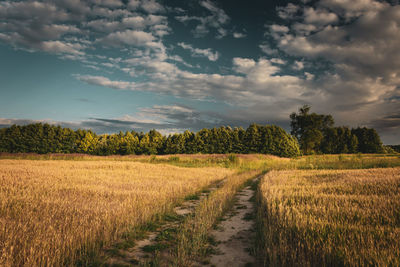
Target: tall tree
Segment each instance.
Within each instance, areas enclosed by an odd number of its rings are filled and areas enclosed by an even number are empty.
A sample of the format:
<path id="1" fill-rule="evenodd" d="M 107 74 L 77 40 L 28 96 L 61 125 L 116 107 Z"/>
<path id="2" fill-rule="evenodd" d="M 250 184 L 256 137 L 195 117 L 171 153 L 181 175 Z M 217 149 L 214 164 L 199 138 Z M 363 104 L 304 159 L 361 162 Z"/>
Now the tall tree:
<path id="1" fill-rule="evenodd" d="M 333 127 L 334 123 L 334 118 L 330 115 L 324 115 L 322 114 L 310 113 L 311 106 L 305 105 L 300 108 L 298 114 L 294 112 L 290 115 L 291 123 L 291 134 L 295 136 L 298 140 L 301 148 L 305 154 L 316 153 L 320 152 L 320 146 L 323 139 L 323 132 L 329 128 Z"/>
<path id="2" fill-rule="evenodd" d="M 357 136 L 358 140 L 358 151 L 364 153 L 383 153 L 384 151 L 382 144 L 382 143 L 378 134 L 375 129 L 363 127 L 363 128 L 358 127 L 358 128 L 352 130 L 352 133 Z"/>

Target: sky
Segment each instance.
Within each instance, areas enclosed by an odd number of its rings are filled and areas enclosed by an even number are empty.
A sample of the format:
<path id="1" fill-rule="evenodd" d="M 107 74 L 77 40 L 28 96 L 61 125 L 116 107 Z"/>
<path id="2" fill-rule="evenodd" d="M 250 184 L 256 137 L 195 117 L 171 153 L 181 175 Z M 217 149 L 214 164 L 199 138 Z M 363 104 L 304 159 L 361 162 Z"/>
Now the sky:
<path id="1" fill-rule="evenodd" d="M 398 0 L 385 1 L 363 0 L 300 0 L 296 1 L 260 0 L 237 1 L 225 0 L 67 0 L 19 1 L 1 0 L 0 5 L 0 127 L 37 122 L 46 122 L 66 127 L 91 129 L 100 134 L 131 130 L 146 132 L 154 128 L 164 134 L 222 126 L 245 127 L 252 123 L 279 125 L 290 132 L 289 115 L 307 103 L 315 113 L 333 115 L 337 126 L 360 127 L 372 127 L 377 130 L 385 144 L 400 144 L 400 6 Z"/>

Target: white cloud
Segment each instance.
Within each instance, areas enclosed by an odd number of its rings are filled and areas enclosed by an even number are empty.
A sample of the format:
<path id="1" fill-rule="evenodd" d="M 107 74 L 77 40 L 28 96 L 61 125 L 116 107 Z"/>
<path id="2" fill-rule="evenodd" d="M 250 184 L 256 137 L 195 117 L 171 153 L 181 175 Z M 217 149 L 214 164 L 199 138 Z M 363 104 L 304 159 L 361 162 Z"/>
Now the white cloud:
<path id="1" fill-rule="evenodd" d="M 338 124 L 356 125 L 368 125 L 368 121 L 384 117 L 387 112 L 395 112 L 399 107 L 399 102 L 394 103 L 389 99 L 395 99 L 398 93 L 400 66 L 400 54 L 397 49 L 400 45 L 400 6 L 380 1 L 368 0 L 321 0 L 315 4 L 313 8 L 307 7 L 302 9 L 292 8 L 297 11 L 282 13 L 281 17 L 288 20 L 285 25 L 291 25 L 287 29 L 272 25 L 267 33 L 275 39 L 279 53 L 299 58 L 291 68 L 302 71 L 306 62 L 309 70 L 314 63 L 314 68 L 318 70 L 318 76 L 304 71 L 305 84 L 309 89 L 303 92 L 298 99 L 312 104 L 314 110 L 334 114 Z M 266 52 L 272 54 L 270 46 L 264 44 Z"/>
<path id="2" fill-rule="evenodd" d="M 140 0 L 129 0 L 128 4 L 128 8 L 133 10 L 137 9 L 140 5 Z"/>
<path id="3" fill-rule="evenodd" d="M 125 9 L 111 9 L 106 7 L 98 6 L 94 6 L 90 8 L 90 10 L 88 16 L 93 17 L 104 17 L 110 19 L 119 19 L 119 18 L 128 16 L 132 14 L 131 12 Z"/>
<path id="4" fill-rule="evenodd" d="M 146 74 L 149 79 L 144 82 L 137 83 L 132 87 L 129 82 L 116 81 L 118 82 L 111 81 L 103 77 L 79 76 L 77 78 L 88 83 L 121 89 L 127 89 L 145 91 L 155 91 L 159 93 L 165 93 L 183 97 L 187 97 L 195 99 L 212 99 L 242 106 L 254 105 L 256 103 L 267 103 L 273 105 L 280 101 L 288 101 L 295 98 L 302 98 L 302 96 L 307 90 L 304 85 L 305 80 L 293 76 L 280 74 L 281 69 L 275 65 L 279 60 L 274 60 L 260 59 L 257 61 L 247 58 L 234 58 L 232 63 L 234 70 L 241 75 L 229 75 L 197 73 L 193 73 L 179 69 L 176 65 L 153 58 L 139 59 L 133 58 L 124 62 L 131 65 L 133 69 L 138 67 L 147 69 Z"/>
<path id="5" fill-rule="evenodd" d="M 377 12 L 385 8 L 385 2 L 380 2 L 373 0 L 320 0 L 319 5 L 323 7 L 328 8 L 336 13 L 341 16 L 342 16 L 348 20 L 352 19 L 352 18 L 361 16 L 368 12 Z"/>
<path id="6" fill-rule="evenodd" d="M 322 9 L 315 9 L 311 7 L 304 9 L 304 21 L 309 24 L 319 25 L 320 26 L 324 25 L 331 24 L 338 22 L 338 16 L 334 13 L 332 13 Z"/>
<path id="7" fill-rule="evenodd" d="M 64 21 L 68 19 L 69 17 L 68 13 L 64 10 L 56 8 L 58 7 L 54 3 L 34 1 L 23 1 L 19 2 L 3 1 L 0 4 L 0 17 L 9 20 L 15 19 L 18 20 L 27 20 L 31 19 L 36 18 L 45 22 Z"/>
<path id="8" fill-rule="evenodd" d="M 216 38 L 222 38 L 226 36 L 229 32 L 223 27 L 230 22 L 229 16 L 225 12 L 225 11 L 217 7 L 215 4 L 208 0 L 204 1 L 199 1 L 201 6 L 208 10 L 211 15 L 207 16 L 188 16 L 186 15 L 174 17 L 179 21 L 183 23 L 190 21 L 197 21 L 198 24 L 192 31 L 195 37 L 203 37 L 210 32 L 210 28 L 214 28 L 217 32 Z"/>
<path id="9" fill-rule="evenodd" d="M 209 10 L 211 13 L 215 14 L 215 16 L 218 22 L 221 24 L 227 23 L 230 19 L 224 11 L 216 6 L 211 1 L 207 0 L 205 1 L 201 1 L 200 4 L 202 6 Z"/>
<path id="10" fill-rule="evenodd" d="M 99 5 L 113 8 L 120 7 L 123 5 L 122 1 L 120 0 L 91 0 L 91 2 L 97 5 Z"/>
<path id="11" fill-rule="evenodd" d="M 68 25 L 61 25 L 57 24 L 49 25 L 42 25 L 40 24 L 35 27 L 29 24 L 25 25 L 18 22 L 10 23 L 6 22 L 4 23 L 0 23 L 0 31 L 3 31 L 3 40 L 13 45 L 17 46 L 21 46 L 25 48 L 32 49 L 39 49 L 42 47 L 38 44 L 43 41 L 48 41 L 56 39 L 60 39 L 63 35 L 70 34 L 76 34 L 81 32 L 76 26 Z"/>
<path id="12" fill-rule="evenodd" d="M 174 56 L 169 56 L 168 59 L 171 60 L 178 62 L 179 62 L 185 66 L 190 68 L 194 68 L 194 66 L 188 63 L 182 59 L 183 58 L 177 55 L 172 55 Z"/>
<path id="13" fill-rule="evenodd" d="M 142 3 L 141 8 L 145 10 L 146 12 L 151 13 L 163 12 L 164 10 L 163 6 L 160 5 L 160 4 L 153 0 L 142 0 Z"/>
<path id="14" fill-rule="evenodd" d="M 312 32 L 317 30 L 317 28 L 316 26 L 311 24 L 295 23 L 292 27 L 295 31 L 297 34 L 302 35 L 308 35 Z"/>
<path id="15" fill-rule="evenodd" d="M 84 1 L 74 0 L 34 1 L 0 1 L 0 40 L 15 47 L 33 51 L 43 51 L 54 54 L 63 59 L 79 60 L 92 71 L 99 70 L 106 71 L 119 69 L 135 78 L 135 82 L 114 80 L 98 75 L 77 75 L 76 78 L 85 83 L 117 89 L 159 92 L 182 97 L 223 102 L 247 107 L 236 117 L 238 122 L 250 118 L 262 118 L 269 111 L 277 111 L 287 119 L 287 111 L 295 111 L 300 104 L 311 103 L 317 112 L 332 113 L 342 122 L 369 121 L 368 114 L 374 114 L 378 117 L 399 107 L 398 101 L 400 78 L 400 7 L 382 1 L 366 0 L 322 0 L 313 2 L 313 7 L 306 7 L 301 3 L 288 5 L 277 9 L 278 15 L 288 22 L 269 25 L 266 34 L 273 37 L 267 39 L 258 46 L 267 58 L 233 58 L 232 63 L 233 74 L 225 75 L 207 69 L 200 73 L 201 67 L 197 67 L 193 72 L 181 70 L 182 65 L 191 68 L 195 68 L 180 57 L 171 53 L 174 47 L 165 45 L 163 37 L 172 32 L 167 16 L 153 15 L 162 12 L 175 12 L 177 21 L 194 23 L 193 33 L 197 38 L 212 33 L 218 38 L 229 36 L 244 38 L 247 34 L 229 29 L 230 17 L 212 1 L 199 1 L 200 13 L 193 17 L 187 11 L 164 7 L 158 1 L 132 0 L 128 3 L 117 0 L 96 0 Z M 220 59 L 220 54 L 211 48 L 203 49 L 181 42 L 180 47 L 186 49 L 194 56 L 201 56 L 213 61 Z M 164 111 L 168 119 L 183 113 L 185 108 L 172 105 L 168 107 L 153 107 L 154 110 Z M 102 49 L 117 47 L 122 55 L 120 59 L 104 57 L 98 53 Z M 353 118 L 346 118 L 344 110 L 354 109 Z M 293 69 L 297 70 L 297 76 L 284 74 Z M 292 66 L 286 63 L 285 58 L 295 62 Z"/>
<path id="16" fill-rule="evenodd" d="M 41 49 L 46 52 L 59 54 L 60 53 L 64 53 L 78 55 L 84 55 L 84 52 L 80 51 L 85 48 L 82 45 L 78 44 L 66 43 L 59 41 L 46 41 L 41 43 Z"/>
<path id="17" fill-rule="evenodd" d="M 144 46 L 147 44 L 152 42 L 155 38 L 151 33 L 146 32 L 142 31 L 130 30 L 126 30 L 124 31 L 123 31 L 111 33 L 104 38 L 100 40 L 103 43 L 112 46 L 130 45 L 131 46 Z"/>
<path id="18" fill-rule="evenodd" d="M 235 32 L 233 34 L 234 39 L 235 38 L 245 38 L 247 35 L 245 33 Z"/>
<path id="19" fill-rule="evenodd" d="M 283 35 L 284 35 L 289 32 L 289 28 L 287 26 L 283 25 L 280 25 L 275 24 L 271 25 L 264 25 L 270 29 L 270 34 L 275 38 L 273 39 L 278 39 Z"/>
<path id="20" fill-rule="evenodd" d="M 295 61 L 293 66 L 292 66 L 294 70 L 300 70 L 304 69 L 304 63 L 300 61 Z"/>
<path id="21" fill-rule="evenodd" d="M 139 15 L 135 14 L 124 18 L 120 21 L 111 21 L 107 19 L 101 19 L 93 20 L 87 23 L 87 27 L 94 29 L 99 32 L 106 34 L 115 34 L 110 37 L 118 35 L 119 40 L 121 37 L 125 40 L 127 36 L 123 37 L 120 35 L 125 35 L 130 32 L 123 33 L 128 30 L 144 32 L 153 34 L 155 36 L 162 37 L 170 33 L 171 31 L 170 27 L 168 26 L 167 17 L 163 16 L 155 15 Z M 113 43 L 112 40 L 107 40 L 108 43 Z M 133 35 L 137 35 L 139 33 L 133 33 Z M 122 32 L 119 34 L 115 33 L 117 32 Z"/>
<path id="22" fill-rule="evenodd" d="M 268 55 L 274 55 L 278 53 L 278 50 L 277 49 L 273 49 L 267 44 L 266 43 L 259 45 L 259 49 L 260 47 L 261 51 Z"/>
<path id="23" fill-rule="evenodd" d="M 305 74 L 306 78 L 306 80 L 308 80 L 309 81 L 314 79 L 315 75 L 312 74 L 308 72 L 303 73 Z"/>
<path id="24" fill-rule="evenodd" d="M 109 46 L 133 46 L 154 49 L 162 37 L 170 33 L 167 17 L 151 14 L 145 15 L 130 11 L 134 6 L 149 13 L 161 12 L 165 9 L 156 1 L 131 1 L 127 4 L 130 8 L 126 8 L 126 3 L 120 0 L 90 0 L 86 1 L 74 0 L 40 1 L 7 1 L 0 1 L 0 41 L 7 43 L 17 48 L 32 51 L 43 51 L 58 54 L 64 59 L 80 60 L 87 65 L 87 55 L 83 55 L 83 50 L 88 51 L 92 54 L 96 53 L 100 42 Z"/>
<path id="25" fill-rule="evenodd" d="M 286 61 L 279 58 L 274 58 L 270 59 L 270 62 L 282 65 L 287 63 L 286 62 Z"/>
<path id="26" fill-rule="evenodd" d="M 270 26 L 270 30 L 274 33 L 286 33 L 290 30 L 289 29 L 287 26 L 283 25 L 280 25 L 275 24 L 271 25 L 268 25 L 269 28 Z"/>
<path id="27" fill-rule="evenodd" d="M 392 75 L 400 70 L 400 55 L 397 48 L 400 47 L 400 27 L 394 26 L 400 24 L 400 6 L 388 6 L 379 12 L 372 14 L 368 13 L 362 16 L 353 23 L 340 26 L 327 26 L 322 30 L 311 35 L 306 36 L 286 34 L 278 39 L 278 47 L 289 54 L 301 56 L 305 56 L 312 59 L 319 57 L 323 58 L 335 64 L 339 72 L 345 65 L 348 72 L 350 70 L 368 76 L 382 77 L 388 82 L 394 79 Z"/>
<path id="28" fill-rule="evenodd" d="M 192 56 L 196 57 L 203 56 L 201 57 L 206 57 L 211 61 L 217 61 L 219 57 L 219 53 L 217 52 L 213 52 L 211 48 L 205 49 L 193 48 L 193 46 L 182 42 L 180 43 L 176 44 L 184 49 L 191 51 Z"/>
<path id="29" fill-rule="evenodd" d="M 233 58 L 233 63 L 234 69 L 236 72 L 243 73 L 248 73 L 249 71 L 250 70 L 256 66 L 256 64 L 255 60 L 246 58 Z"/>
<path id="30" fill-rule="evenodd" d="M 74 75 L 77 79 L 88 84 L 101 86 L 120 90 L 134 90 L 135 88 L 135 83 L 133 82 L 119 81 L 111 81 L 111 80 L 107 78 L 102 76 L 82 75 Z"/>
<path id="31" fill-rule="evenodd" d="M 116 21 L 109 21 L 105 19 L 96 19 L 98 20 L 93 20 L 88 22 L 87 25 L 89 27 L 92 29 L 94 29 L 101 32 L 106 32 L 106 33 L 115 31 L 119 29 L 120 27 L 120 22 Z"/>
<path id="32" fill-rule="evenodd" d="M 294 18 L 296 14 L 300 9 L 300 7 L 295 5 L 291 3 L 290 3 L 285 7 L 279 7 L 277 8 L 278 14 L 278 16 L 284 19 L 290 19 Z"/>

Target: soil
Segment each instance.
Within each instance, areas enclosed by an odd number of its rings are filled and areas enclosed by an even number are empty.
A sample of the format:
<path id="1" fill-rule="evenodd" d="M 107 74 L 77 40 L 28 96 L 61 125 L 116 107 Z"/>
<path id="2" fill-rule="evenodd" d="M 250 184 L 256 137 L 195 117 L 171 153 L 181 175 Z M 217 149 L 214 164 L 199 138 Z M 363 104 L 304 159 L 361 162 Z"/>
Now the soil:
<path id="1" fill-rule="evenodd" d="M 256 194 L 251 186 L 248 186 L 237 193 L 235 203 L 231 211 L 226 213 L 219 224 L 210 232 L 214 245 L 214 252 L 208 259 L 204 259 L 202 263 L 197 262 L 193 266 L 211 266 L 222 267 L 226 266 L 230 267 L 243 266 L 249 267 L 257 265 L 256 260 L 252 252 L 254 246 L 255 234 L 254 230 L 255 218 L 254 202 L 250 199 Z M 113 255 L 107 255 L 107 260 L 105 264 L 108 266 L 136 266 L 140 264 L 146 264 L 154 258 L 154 251 L 147 251 L 146 247 L 156 246 L 158 243 L 157 238 L 162 231 L 170 229 L 175 230 L 179 228 L 180 221 L 173 221 L 162 224 L 156 231 L 146 233 L 145 239 L 135 241 L 135 246 L 125 249 L 119 249 L 117 254 Z M 206 198 L 209 193 L 217 189 L 224 181 L 211 186 L 196 199 L 186 200 L 180 205 L 174 208 L 175 214 L 179 216 L 187 216 L 192 214 L 202 199 Z M 158 258 L 161 259 L 160 266 L 168 266 L 169 258 L 168 249 L 158 249 Z"/>
<path id="2" fill-rule="evenodd" d="M 211 234 L 217 245 L 215 247 L 216 253 L 209 258 L 209 263 L 205 266 L 213 266 L 222 267 L 227 266 L 231 267 L 242 266 L 256 266 L 256 260 L 251 252 L 254 246 L 255 233 L 254 232 L 254 204 L 251 200 L 255 192 L 249 185 L 237 194 L 237 200 L 231 212 L 227 213 L 224 217 L 222 222 L 216 227 L 217 229 L 212 231 Z"/>

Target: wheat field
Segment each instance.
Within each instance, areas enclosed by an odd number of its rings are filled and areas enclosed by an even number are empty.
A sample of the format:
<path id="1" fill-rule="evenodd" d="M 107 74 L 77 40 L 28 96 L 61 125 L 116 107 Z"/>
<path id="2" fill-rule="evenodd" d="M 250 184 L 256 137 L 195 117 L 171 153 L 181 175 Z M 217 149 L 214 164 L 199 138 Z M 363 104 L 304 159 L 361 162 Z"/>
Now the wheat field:
<path id="1" fill-rule="evenodd" d="M 0 266 L 49 266 L 72 265 L 81 255 L 97 249 L 115 240 L 124 232 L 150 219 L 156 214 L 164 212 L 186 195 L 191 194 L 205 186 L 232 174 L 232 170 L 221 168 L 184 168 L 159 164 L 151 164 L 135 162 L 101 161 L 68 161 L 0 160 Z"/>
<path id="2" fill-rule="evenodd" d="M 265 266 L 357 266 L 400 266 L 400 168 L 388 168 L 386 169 L 351 170 L 272 171 L 265 175 L 260 185 L 258 221 L 261 234 L 261 248 Z"/>

